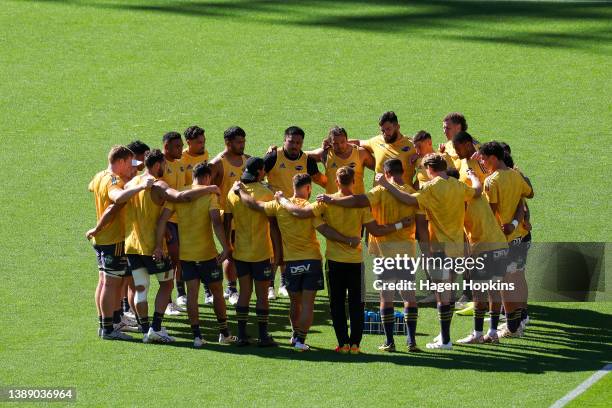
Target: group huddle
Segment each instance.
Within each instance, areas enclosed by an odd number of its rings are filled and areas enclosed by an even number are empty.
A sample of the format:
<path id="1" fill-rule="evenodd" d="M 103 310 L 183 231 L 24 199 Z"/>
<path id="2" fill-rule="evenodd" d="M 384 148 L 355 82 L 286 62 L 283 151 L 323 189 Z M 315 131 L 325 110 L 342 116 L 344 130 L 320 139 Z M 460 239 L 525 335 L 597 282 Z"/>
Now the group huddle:
<path id="1" fill-rule="evenodd" d="M 218 324 L 219 343 L 246 346 L 255 343 L 261 347 L 279 346 L 268 332 L 269 302 L 277 297 L 274 285 L 276 271 L 281 271 L 279 295 L 290 297 L 290 345 L 297 351 L 311 350 L 305 339 L 312 323 L 315 295 L 327 285 L 331 318 L 337 340 L 336 353 L 359 354 L 364 322 L 364 277 L 363 248 L 376 257 L 417 256 L 417 244 L 423 257 L 447 259 L 480 258 L 484 267 L 465 272 L 461 279 L 476 282 L 510 282 L 514 290 L 466 290 L 463 297 L 473 301 L 474 331 L 456 344 L 498 343 L 501 337 L 521 337 L 528 321 L 525 264 L 531 237 L 527 199 L 534 197 L 529 179 L 515 167 L 508 144 L 497 142 L 478 143 L 467 131 L 467 121 L 461 113 L 450 113 L 442 120 L 446 142 L 434 148 L 431 135 L 424 130 L 411 137 L 403 135 L 395 112 L 385 112 L 379 119 L 380 134 L 368 140 L 350 139 L 345 129 L 333 126 L 318 149 L 303 152 L 304 131 L 295 125 L 286 129 L 282 146 L 271 146 L 263 158 L 245 155 L 246 131 L 235 125 L 224 132 L 225 150 L 209 160 L 205 131 L 196 125 L 185 129 L 184 138 L 176 131 L 163 135 L 163 150 L 151 149 L 140 141 L 110 149 L 108 168 L 96 174 L 88 186 L 95 198 L 97 225 L 87 232 L 97 255 L 99 278 L 95 299 L 99 317 L 98 335 L 105 340 L 132 340 L 126 332 L 141 332 L 143 343 L 176 341 L 162 325 L 164 314 L 178 314 L 186 309 L 196 348 L 206 344 L 199 325 L 199 282 L 203 282 L 206 304 L 212 304 Z M 418 308 L 415 290 L 380 290 L 380 315 L 386 338 L 379 351 L 394 352 L 395 299 L 398 295 L 403 302 L 407 351 L 421 352 L 416 342 Z M 429 349 L 452 349 L 450 326 L 455 307 L 455 291 L 435 291 L 441 333 L 425 346 Z M 384 270 L 379 279 L 387 283 L 414 280 L 414 271 L 396 267 Z M 454 282 L 460 276 L 450 267 L 426 270 L 428 280 L 438 283 Z M 253 288 L 256 295 L 257 341 L 247 331 Z M 147 298 L 152 274 L 158 282 L 151 321 Z M 228 322 L 226 299 L 235 307 L 236 332 L 232 335 Z M 376 172 L 373 188 L 367 189 L 363 181 L 366 167 Z M 310 202 L 313 182 L 326 190 Z M 327 239 L 323 264 L 317 232 Z M 491 328 L 483 331 L 487 310 Z M 177 291 L 176 303 L 171 299 L 174 286 Z"/>

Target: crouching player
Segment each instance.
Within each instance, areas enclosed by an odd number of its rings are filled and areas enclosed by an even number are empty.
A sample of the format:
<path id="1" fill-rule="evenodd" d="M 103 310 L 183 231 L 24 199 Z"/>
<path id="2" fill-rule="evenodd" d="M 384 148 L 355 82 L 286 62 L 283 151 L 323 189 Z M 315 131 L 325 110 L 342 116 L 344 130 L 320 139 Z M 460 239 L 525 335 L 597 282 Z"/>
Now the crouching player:
<path id="1" fill-rule="evenodd" d="M 183 238 L 179 250 L 179 257 L 181 264 L 183 279 L 187 285 L 187 311 L 194 338 L 194 347 L 198 348 L 205 344 L 200 329 L 198 302 L 200 281 L 209 288 L 214 298 L 214 309 L 218 324 L 219 332 L 219 343 L 224 344 L 233 342 L 237 339 L 229 334 L 225 302 L 223 296 L 221 263 L 230 257 L 230 249 L 227 243 L 219 206 L 218 197 L 214 194 L 209 194 L 190 202 L 178 203 L 168 203 L 162 211 L 157 226 L 155 257 L 163 257 L 163 245 L 167 222 L 176 212 L 179 235 Z M 193 169 L 193 184 L 184 190 L 194 190 L 211 184 L 211 167 L 205 163 L 199 163 Z M 213 230 L 223 249 L 222 253 L 218 254 L 213 237 Z"/>

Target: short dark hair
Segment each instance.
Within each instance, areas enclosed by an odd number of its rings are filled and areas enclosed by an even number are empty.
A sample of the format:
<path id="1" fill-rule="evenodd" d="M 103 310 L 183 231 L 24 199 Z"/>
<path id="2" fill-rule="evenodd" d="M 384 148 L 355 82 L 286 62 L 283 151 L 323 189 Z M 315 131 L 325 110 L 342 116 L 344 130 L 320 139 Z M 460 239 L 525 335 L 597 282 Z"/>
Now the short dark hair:
<path id="1" fill-rule="evenodd" d="M 241 127 L 237 126 L 234 126 L 230 127 L 224 131 L 224 140 L 227 141 L 231 141 L 235 139 L 237 137 L 246 137 L 246 133 Z"/>
<path id="2" fill-rule="evenodd" d="M 437 172 L 446 171 L 447 169 L 447 163 L 445 159 L 441 154 L 437 153 L 431 153 L 426 155 L 423 159 L 422 163 L 424 167 L 428 167 Z"/>
<path id="3" fill-rule="evenodd" d="M 165 144 L 173 140 L 180 139 L 182 140 L 180 133 L 179 133 L 175 131 L 170 131 L 163 135 L 162 142 Z"/>
<path id="4" fill-rule="evenodd" d="M 454 178 L 459 179 L 460 175 L 458 170 L 454 168 L 450 168 L 446 170 L 447 175 Z"/>
<path id="5" fill-rule="evenodd" d="M 196 125 L 195 125 L 188 127 L 184 132 L 184 136 L 186 140 L 193 140 L 199 137 L 204 135 L 205 131 L 204 129 Z"/>
<path id="6" fill-rule="evenodd" d="M 383 169 L 385 173 L 390 173 L 393 175 L 402 175 L 403 173 L 403 166 L 401 160 L 397 159 L 389 159 L 385 161 L 383 165 Z"/>
<path id="7" fill-rule="evenodd" d="M 143 142 L 139 140 L 137 140 L 130 142 L 127 146 L 127 148 L 131 150 L 135 155 L 144 154 L 148 151 L 150 150 L 149 146 Z"/>
<path id="8" fill-rule="evenodd" d="M 473 138 L 468 132 L 464 131 L 461 131 L 454 135 L 454 136 L 452 140 L 453 143 L 462 144 L 467 142 L 472 143 L 474 142 Z"/>
<path id="9" fill-rule="evenodd" d="M 115 145 L 110 150 L 108 155 L 108 159 L 109 163 L 113 164 L 117 161 L 127 159 L 133 158 L 134 154 L 128 147 L 121 145 Z"/>
<path id="10" fill-rule="evenodd" d="M 427 140 L 431 140 L 431 134 L 424 130 L 421 130 L 417 132 L 413 138 L 413 143 L 416 143 L 421 142 Z"/>
<path id="11" fill-rule="evenodd" d="M 481 155 L 490 156 L 495 156 L 499 160 L 503 160 L 505 154 L 504 150 L 502 146 L 499 142 L 495 141 L 491 141 L 483 144 L 480 148 L 479 151 Z"/>
<path id="12" fill-rule="evenodd" d="M 300 136 L 303 138 L 305 137 L 305 133 L 304 130 L 297 126 L 290 126 L 285 130 L 284 135 L 285 137 L 290 136 Z"/>
<path id="13" fill-rule="evenodd" d="M 512 153 L 511 150 L 510 146 L 508 144 L 504 142 L 499 142 L 502 147 L 506 153 L 510 154 Z"/>
<path id="14" fill-rule="evenodd" d="M 387 111 L 382 114 L 379 120 L 379 126 L 382 126 L 384 123 L 389 122 L 394 124 L 398 124 L 398 119 L 396 114 L 392 111 Z"/>
<path id="15" fill-rule="evenodd" d="M 153 149 L 148 152 L 145 156 L 144 163 L 145 161 L 145 166 L 149 169 L 153 167 L 156 163 L 161 162 L 165 160 L 163 153 L 160 149 Z"/>
<path id="16" fill-rule="evenodd" d="M 312 180 L 310 175 L 306 173 L 300 173 L 293 176 L 293 185 L 295 189 L 297 189 L 305 185 L 309 185 L 312 184 Z"/>
<path id="17" fill-rule="evenodd" d="M 342 135 L 348 138 L 347 132 L 346 131 L 343 127 L 335 126 L 329 129 L 328 136 L 330 138 L 334 136 L 340 136 Z"/>
<path id="18" fill-rule="evenodd" d="M 206 175 L 212 175 L 212 170 L 209 164 L 205 162 L 201 162 L 196 165 L 193 169 L 193 173 L 192 174 L 194 179 L 197 179 L 202 177 Z"/>
<path id="19" fill-rule="evenodd" d="M 336 175 L 341 185 L 349 185 L 353 183 L 354 181 L 354 176 L 355 172 L 351 167 L 347 166 L 342 166 L 337 170 Z"/>
<path id="20" fill-rule="evenodd" d="M 444 117 L 443 121 L 446 122 L 450 122 L 454 124 L 460 124 L 461 126 L 461 130 L 463 131 L 467 131 L 468 127 L 467 122 L 465 117 L 462 113 L 456 112 L 451 112 Z"/>

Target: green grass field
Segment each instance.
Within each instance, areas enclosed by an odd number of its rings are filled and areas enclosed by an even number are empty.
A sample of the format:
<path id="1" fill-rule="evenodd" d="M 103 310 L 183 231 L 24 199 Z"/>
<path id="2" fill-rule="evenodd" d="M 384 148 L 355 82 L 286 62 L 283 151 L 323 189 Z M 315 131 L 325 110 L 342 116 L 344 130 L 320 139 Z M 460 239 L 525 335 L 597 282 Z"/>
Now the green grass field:
<path id="1" fill-rule="evenodd" d="M 85 187 L 92 176 L 104 167 L 109 146 L 138 138 L 157 147 L 164 132 L 198 124 L 207 130 L 207 147 L 213 155 L 222 149 L 222 130 L 236 123 L 247 130 L 247 153 L 262 156 L 269 144 L 281 144 L 283 129 L 294 123 L 306 129 L 305 148 L 316 147 L 333 123 L 346 127 L 351 137 L 366 138 L 377 133 L 377 118 L 384 110 L 395 110 L 406 135 L 426 128 L 442 143 L 441 117 L 457 109 L 467 116 L 472 134 L 479 139 L 500 139 L 511 144 L 517 164 L 531 177 L 537 196 L 531 203 L 534 241 L 611 241 L 610 126 L 612 83 L 609 77 L 612 48 L 612 5 L 604 2 L 368 1 L 134 1 L 6 1 L 0 5 L 0 121 L 3 133 L 0 157 L 8 166 L 0 193 L 2 242 L 0 256 L 2 313 L 0 317 L 0 385 L 77 387 L 79 405 L 258 405 L 451 406 L 494 402 L 499 406 L 550 406 L 612 359 L 611 303 L 534 304 L 531 308 L 533 322 L 524 339 L 508 341 L 498 347 L 457 347 L 451 352 L 385 355 L 375 352 L 380 336 L 365 336 L 363 356 L 338 356 L 329 351 L 335 341 L 329 322 L 325 295 L 320 296 L 309 341 L 317 351 L 298 355 L 284 346 L 278 350 L 238 349 L 213 345 L 194 351 L 185 317 L 167 320 L 168 329 L 180 339 L 174 346 L 146 346 L 140 343 L 102 342 L 95 337 L 96 320 L 93 296 L 97 275 L 93 252 L 83 234 L 95 221 L 92 197 Z M 573 402 L 574 406 L 610 406 L 610 375 Z M 287 302 L 277 300 L 272 307 L 272 333 L 284 341 L 287 334 Z M 433 308 L 420 311 L 419 341 L 422 345 L 438 331 Z M 454 318 L 453 339 L 471 329 L 471 318 Z M 208 306 L 203 313 L 207 323 L 212 321 Z"/>

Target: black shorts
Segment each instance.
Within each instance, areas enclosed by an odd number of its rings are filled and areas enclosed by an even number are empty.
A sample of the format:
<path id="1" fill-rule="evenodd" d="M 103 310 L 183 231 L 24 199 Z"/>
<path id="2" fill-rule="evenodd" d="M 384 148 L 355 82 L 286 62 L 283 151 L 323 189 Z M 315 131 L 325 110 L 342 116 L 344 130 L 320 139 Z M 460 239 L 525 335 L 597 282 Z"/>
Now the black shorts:
<path id="1" fill-rule="evenodd" d="M 500 249 L 498 250 L 486 251 L 477 255 L 478 258 L 482 258 L 483 268 L 474 267 L 474 268 L 470 270 L 470 276 L 472 281 L 501 281 L 506 274 L 509 249 Z"/>
<path id="2" fill-rule="evenodd" d="M 124 252 L 124 242 L 119 242 L 119 243 L 107 245 L 95 245 L 93 246 L 96 253 L 97 262 L 99 270 L 108 275 L 120 277 L 132 275 L 128 273 L 129 269 L 125 253 Z"/>
<path id="3" fill-rule="evenodd" d="M 237 276 L 242 277 L 249 275 L 256 281 L 270 281 L 273 276 L 272 271 L 271 264 L 269 260 L 260 261 L 256 262 L 247 262 L 238 260 L 234 260 L 236 268 Z"/>
<path id="4" fill-rule="evenodd" d="M 223 280 L 223 276 L 221 268 L 217 263 L 215 258 L 204 261 L 181 261 L 182 273 L 182 281 L 188 281 L 198 279 L 204 284 L 208 284 L 216 282 L 220 282 Z"/>
<path id="5" fill-rule="evenodd" d="M 434 252 L 427 260 L 427 266 L 431 261 L 431 266 L 428 266 L 427 271 L 432 281 L 450 281 L 454 273 L 454 270 L 445 267 L 446 260 L 448 259 L 445 252 L 440 251 L 438 252 Z"/>
<path id="6" fill-rule="evenodd" d="M 521 270 L 525 268 L 526 264 L 527 256 L 529 249 L 531 245 L 531 234 L 529 233 L 524 237 L 515 239 L 509 243 L 509 247 L 508 262 L 510 264 L 515 263 L 515 268 Z"/>
<path id="7" fill-rule="evenodd" d="M 168 245 L 179 245 L 179 239 L 178 226 L 176 223 L 172 222 L 167 222 L 166 227 L 171 237 L 170 239 L 166 241 L 167 246 Z"/>
<path id="8" fill-rule="evenodd" d="M 171 264 L 169 258 L 165 258 L 161 261 L 157 262 L 153 260 L 152 256 L 144 255 L 132 254 L 128 254 L 127 257 L 129 267 L 133 270 L 142 268 L 146 268 L 149 274 L 153 274 L 164 273 L 172 269 Z"/>
<path id="9" fill-rule="evenodd" d="M 284 271 L 287 282 L 286 287 L 289 292 L 300 292 L 304 290 L 316 291 L 324 289 L 322 264 L 321 260 L 305 260 L 301 261 L 286 261 Z"/>

